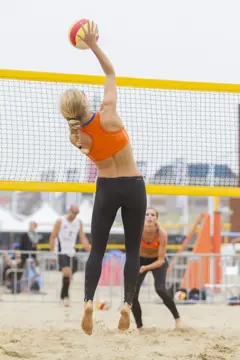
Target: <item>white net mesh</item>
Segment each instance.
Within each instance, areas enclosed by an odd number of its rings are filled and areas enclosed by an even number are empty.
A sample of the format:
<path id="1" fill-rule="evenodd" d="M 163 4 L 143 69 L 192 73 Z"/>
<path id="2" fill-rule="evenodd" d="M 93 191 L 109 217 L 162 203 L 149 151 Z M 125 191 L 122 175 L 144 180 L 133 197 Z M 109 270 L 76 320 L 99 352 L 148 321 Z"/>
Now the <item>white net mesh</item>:
<path id="1" fill-rule="evenodd" d="M 239 111 L 240 93 L 205 92 L 168 90 L 161 90 L 118 87 L 118 110 L 130 136 L 135 157 L 147 183 L 154 184 L 166 184 L 215 186 L 238 187 L 239 131 Z M 98 111 L 103 95 L 103 86 L 98 86 L 16 80 L 0 80 L 0 180 L 44 181 L 51 182 L 94 182 L 96 177 L 96 170 L 94 165 L 75 148 L 70 143 L 67 123 L 60 115 L 58 107 L 59 96 L 68 88 L 79 87 L 89 96 L 94 111 Z"/>

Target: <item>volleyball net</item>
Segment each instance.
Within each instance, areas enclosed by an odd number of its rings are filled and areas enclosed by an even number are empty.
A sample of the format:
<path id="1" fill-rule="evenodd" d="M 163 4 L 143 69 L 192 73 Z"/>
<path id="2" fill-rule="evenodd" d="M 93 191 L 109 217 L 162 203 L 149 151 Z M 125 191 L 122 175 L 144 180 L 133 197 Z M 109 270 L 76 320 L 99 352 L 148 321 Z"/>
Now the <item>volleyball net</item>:
<path id="1" fill-rule="evenodd" d="M 118 78 L 118 100 L 117 109 L 129 134 L 135 158 L 147 184 L 148 194 L 240 196 L 239 161 L 239 119 L 240 85 L 182 82 L 124 78 Z M 97 168 L 70 143 L 68 125 L 59 113 L 59 97 L 68 88 L 79 88 L 89 96 L 93 112 L 98 110 L 103 97 L 104 77 L 4 70 L 0 70 L 0 190 L 94 192 Z"/>

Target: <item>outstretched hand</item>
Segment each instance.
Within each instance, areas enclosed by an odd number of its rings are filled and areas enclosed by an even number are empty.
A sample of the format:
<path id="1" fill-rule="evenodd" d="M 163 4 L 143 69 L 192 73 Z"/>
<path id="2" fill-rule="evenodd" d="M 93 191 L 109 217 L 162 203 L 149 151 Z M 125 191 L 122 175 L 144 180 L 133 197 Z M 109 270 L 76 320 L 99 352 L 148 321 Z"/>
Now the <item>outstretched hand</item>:
<path id="1" fill-rule="evenodd" d="M 84 33 L 84 37 L 82 37 L 79 35 L 77 35 L 80 39 L 88 45 L 91 49 L 95 46 L 97 41 L 96 39 L 96 35 L 98 32 L 98 27 L 95 28 L 96 25 L 95 24 L 92 20 L 91 24 L 90 21 L 88 21 L 87 26 L 87 31 L 82 25 L 82 29 Z"/>

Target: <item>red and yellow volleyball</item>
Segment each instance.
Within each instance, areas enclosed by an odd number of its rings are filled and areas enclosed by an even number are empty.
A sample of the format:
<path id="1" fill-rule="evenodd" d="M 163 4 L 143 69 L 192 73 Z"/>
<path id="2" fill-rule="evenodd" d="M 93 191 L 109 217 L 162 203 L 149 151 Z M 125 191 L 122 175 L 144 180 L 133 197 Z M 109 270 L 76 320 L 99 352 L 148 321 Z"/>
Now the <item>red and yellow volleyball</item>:
<path id="1" fill-rule="evenodd" d="M 187 293 L 184 291 L 180 291 L 182 290 L 178 291 L 177 291 L 174 296 L 174 299 L 177 301 L 182 301 L 187 300 Z"/>
<path id="2" fill-rule="evenodd" d="M 100 301 L 96 303 L 96 309 L 99 310 L 105 310 L 103 311 L 108 310 L 110 309 L 110 303 L 106 301 Z"/>
<path id="3" fill-rule="evenodd" d="M 96 23 L 95 23 L 91 20 L 85 19 L 81 19 L 81 20 L 74 22 L 71 26 L 69 30 L 69 40 L 72 45 L 76 48 L 83 50 L 87 49 L 89 48 L 87 44 L 80 38 L 84 38 L 84 29 L 87 33 L 88 29 L 88 21 L 91 29 L 93 25 L 93 28 L 96 34 L 96 41 L 98 41 L 99 36 Z"/>

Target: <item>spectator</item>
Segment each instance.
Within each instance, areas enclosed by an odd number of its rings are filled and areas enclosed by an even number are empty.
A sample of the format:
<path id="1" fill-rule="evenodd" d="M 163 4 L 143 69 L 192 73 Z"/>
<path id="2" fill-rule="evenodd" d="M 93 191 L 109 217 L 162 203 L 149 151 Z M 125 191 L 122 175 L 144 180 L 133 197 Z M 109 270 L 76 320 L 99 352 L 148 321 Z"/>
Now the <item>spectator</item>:
<path id="1" fill-rule="evenodd" d="M 22 280 L 24 291 L 24 293 L 35 292 L 35 293 L 39 293 L 41 289 L 42 284 L 40 274 L 40 269 L 37 262 L 33 259 L 29 257 L 26 261 L 25 269 L 23 275 Z"/>
<path id="2" fill-rule="evenodd" d="M 39 237 L 35 230 L 37 230 L 36 229 L 38 225 L 36 222 L 32 221 L 31 221 L 29 225 L 29 231 L 26 233 L 22 235 L 20 242 L 19 249 L 20 251 L 24 251 L 35 252 L 37 249 L 37 245 L 39 241 Z M 26 259 L 30 257 L 34 259 L 36 259 L 36 254 L 22 254 L 22 260 L 23 266 L 25 266 L 26 260 Z"/>
<path id="3" fill-rule="evenodd" d="M 3 285 L 6 285 L 8 289 L 12 291 L 13 293 L 16 292 L 18 293 L 21 292 L 20 286 L 20 282 L 22 274 L 22 263 L 21 254 L 17 251 L 15 250 L 11 253 L 4 253 L 3 258 L 4 262 L 3 263 Z"/>

